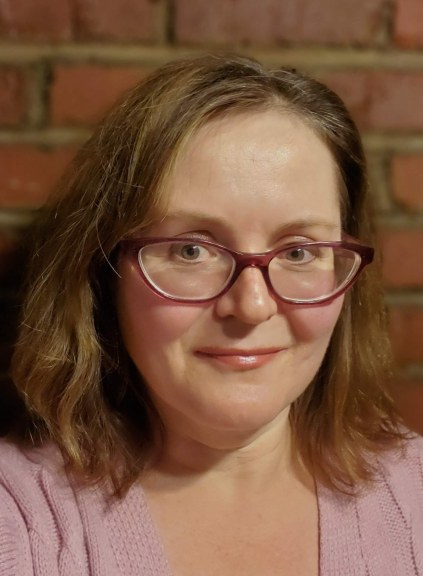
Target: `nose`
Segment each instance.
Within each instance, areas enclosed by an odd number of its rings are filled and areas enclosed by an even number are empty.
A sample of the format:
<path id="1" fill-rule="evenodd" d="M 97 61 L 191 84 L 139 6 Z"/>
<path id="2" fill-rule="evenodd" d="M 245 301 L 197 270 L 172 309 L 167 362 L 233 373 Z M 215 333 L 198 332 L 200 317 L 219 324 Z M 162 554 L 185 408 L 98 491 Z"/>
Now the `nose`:
<path id="1" fill-rule="evenodd" d="M 243 270 L 231 288 L 216 300 L 216 312 L 218 316 L 222 318 L 230 316 L 236 317 L 246 324 L 253 325 L 259 324 L 269 319 L 278 311 L 278 305 L 274 296 L 270 293 L 260 268 L 249 266 Z"/>

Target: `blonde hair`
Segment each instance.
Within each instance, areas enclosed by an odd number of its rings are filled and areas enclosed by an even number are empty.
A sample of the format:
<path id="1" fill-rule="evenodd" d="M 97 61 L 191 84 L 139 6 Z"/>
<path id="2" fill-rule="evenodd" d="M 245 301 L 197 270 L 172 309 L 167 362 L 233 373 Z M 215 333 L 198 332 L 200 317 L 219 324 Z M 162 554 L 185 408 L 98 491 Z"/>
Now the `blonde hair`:
<path id="1" fill-rule="evenodd" d="M 166 212 L 165 181 L 185 143 L 196 129 L 218 115 L 269 109 L 294 114 L 308 124 L 330 149 L 339 171 L 344 232 L 369 243 L 373 240 L 368 216 L 366 166 L 359 133 L 340 99 L 325 86 L 291 69 L 268 70 L 254 60 L 238 56 L 206 56 L 169 63 L 134 88 L 112 111 L 77 155 L 57 193 L 51 200 L 38 229 L 19 335 L 12 366 L 13 379 L 26 404 L 25 436 L 41 442 L 50 437 L 62 449 L 70 468 L 92 482 L 110 478 L 117 494 L 122 494 L 150 463 L 162 443 L 164 431 L 141 376 L 136 371 L 123 346 L 117 324 L 114 302 L 114 268 L 119 242 L 134 230 L 145 227 Z M 371 478 L 372 469 L 368 454 L 389 446 L 399 437 L 398 426 L 399 419 L 386 387 L 389 352 L 377 263 L 362 275 L 347 297 L 323 364 L 305 393 L 292 404 L 291 419 L 297 450 L 315 477 L 329 486 L 340 488 Z"/>

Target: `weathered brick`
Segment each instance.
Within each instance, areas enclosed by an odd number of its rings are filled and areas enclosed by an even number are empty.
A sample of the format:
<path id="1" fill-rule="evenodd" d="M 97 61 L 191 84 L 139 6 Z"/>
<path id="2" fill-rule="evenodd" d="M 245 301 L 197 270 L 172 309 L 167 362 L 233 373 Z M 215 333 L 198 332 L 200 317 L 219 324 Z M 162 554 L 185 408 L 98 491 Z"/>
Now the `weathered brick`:
<path id="1" fill-rule="evenodd" d="M 0 207 L 36 206 L 44 202 L 52 188 L 73 156 L 75 149 L 68 147 L 59 148 L 49 151 L 40 149 L 32 146 L 2 145 L 0 149 Z"/>
<path id="2" fill-rule="evenodd" d="M 391 166 L 392 184 L 394 198 L 405 207 L 412 210 L 423 210 L 423 154 L 413 154 L 409 155 L 401 155 L 393 157 Z"/>
<path id="3" fill-rule="evenodd" d="M 9 126 L 19 124 L 24 119 L 26 110 L 27 98 L 27 85 L 25 75 L 23 71 L 10 68 L 4 68 L 0 70 L 0 124 Z"/>
<path id="4" fill-rule="evenodd" d="M 418 71 L 356 71 L 354 72 L 337 72 L 318 76 L 321 80 L 328 84 L 333 90 L 339 94 L 362 129 L 370 129 L 418 131 L 423 129 L 423 74 Z"/>
<path id="5" fill-rule="evenodd" d="M 397 380 L 392 386 L 392 392 L 396 403 L 400 411 L 404 418 L 405 424 L 411 429 L 423 435 L 423 381 L 413 380 Z"/>
<path id="6" fill-rule="evenodd" d="M 389 323 L 391 339 L 396 360 L 401 364 L 423 362 L 423 308 L 414 306 L 407 306 L 403 307 L 394 307 L 389 310 Z"/>
<path id="7" fill-rule="evenodd" d="M 383 270 L 384 280 L 387 287 L 396 288 L 423 288 L 423 230 L 391 229 L 385 229 L 379 232 L 383 254 Z"/>
<path id="8" fill-rule="evenodd" d="M 342 98 L 355 120 L 361 128 L 366 128 L 368 124 L 369 109 L 371 105 L 372 92 L 371 85 L 371 76 L 369 72 L 361 71 L 342 71 L 315 75 L 316 78 L 326 84 Z"/>
<path id="9" fill-rule="evenodd" d="M 129 41 L 140 40 L 151 40 L 154 35 L 154 16 L 152 0 L 73 0 L 76 11 L 76 37 L 87 39 L 105 39 Z"/>
<path id="10" fill-rule="evenodd" d="M 188 43 L 255 43 L 266 44 L 289 41 L 302 43 L 309 42 L 335 45 L 358 44 L 372 44 L 382 25 L 384 9 L 384 0 L 304 0 L 300 2 L 296 0 L 262 0 L 258 2 L 254 0 L 206 0 L 175 0 L 175 31 L 178 41 Z"/>
<path id="11" fill-rule="evenodd" d="M 147 72 L 138 68 L 111 68 L 87 65 L 85 66 L 59 66 L 55 69 L 51 95 L 51 120 L 53 124 L 92 124 L 99 120 L 102 116 L 122 94 L 126 90 L 134 86 Z"/>
<path id="12" fill-rule="evenodd" d="M 3 0 L 0 4 L 0 37 L 6 38 L 10 40 L 55 41 L 69 40 L 72 36 L 72 17 L 71 0 L 39 0 L 35 1 L 21 0 Z"/>
<path id="13" fill-rule="evenodd" d="M 81 0 L 39 0 L 35 1 L 21 0 L 3 0 L 0 4 L 0 37 L 12 40 L 53 41 L 66 41 L 74 38 L 87 39 L 101 39 L 130 41 L 137 40 L 151 40 L 154 36 L 154 19 L 153 0 Z"/>
<path id="14" fill-rule="evenodd" d="M 423 46 L 423 4 L 421 0 L 396 0 L 395 5 L 394 34 L 394 39 L 396 44 L 402 47 L 409 48 L 418 48 Z"/>

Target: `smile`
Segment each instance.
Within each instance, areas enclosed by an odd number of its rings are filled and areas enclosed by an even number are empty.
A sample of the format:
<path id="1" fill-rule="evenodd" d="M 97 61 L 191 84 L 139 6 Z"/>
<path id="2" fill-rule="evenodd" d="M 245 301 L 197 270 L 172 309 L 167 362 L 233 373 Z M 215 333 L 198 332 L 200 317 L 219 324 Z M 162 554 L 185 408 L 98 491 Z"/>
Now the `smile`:
<path id="1" fill-rule="evenodd" d="M 208 348 L 198 350 L 196 354 L 202 358 L 229 368 L 240 370 L 249 370 L 258 368 L 274 360 L 284 349 L 280 348 L 252 349 L 253 350 L 230 349 Z"/>

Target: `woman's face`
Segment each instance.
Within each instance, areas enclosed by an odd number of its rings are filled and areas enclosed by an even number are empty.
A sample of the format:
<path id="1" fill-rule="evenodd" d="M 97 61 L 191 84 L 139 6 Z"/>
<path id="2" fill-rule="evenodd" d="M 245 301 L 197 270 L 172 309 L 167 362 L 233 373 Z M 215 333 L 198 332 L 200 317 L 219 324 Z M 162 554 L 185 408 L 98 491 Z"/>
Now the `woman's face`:
<path id="1" fill-rule="evenodd" d="M 308 386 L 321 365 L 342 305 L 342 297 L 320 306 L 297 306 L 283 303 L 270 293 L 260 270 L 252 267 L 246 268 L 229 291 L 212 302 L 192 304 L 177 303 L 157 296 L 141 279 L 136 261 L 122 255 L 119 262 L 120 278 L 117 293 L 118 315 L 124 342 L 133 361 L 143 377 L 167 429 L 204 440 L 230 433 L 253 434 L 286 418 L 290 405 Z M 143 236 L 186 237 L 214 241 L 233 249 L 248 252 L 264 252 L 291 240 L 339 240 L 341 236 L 339 189 L 335 164 L 328 149 L 309 127 L 295 116 L 277 111 L 266 111 L 228 116 L 211 122 L 202 128 L 192 137 L 176 165 L 168 183 L 170 202 L 167 217 L 150 228 Z"/>

